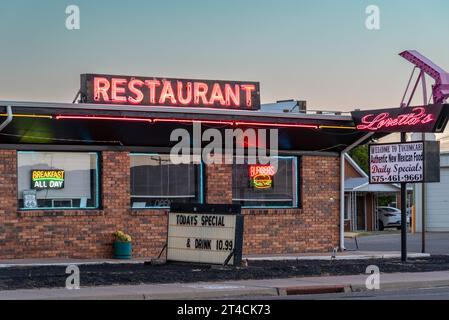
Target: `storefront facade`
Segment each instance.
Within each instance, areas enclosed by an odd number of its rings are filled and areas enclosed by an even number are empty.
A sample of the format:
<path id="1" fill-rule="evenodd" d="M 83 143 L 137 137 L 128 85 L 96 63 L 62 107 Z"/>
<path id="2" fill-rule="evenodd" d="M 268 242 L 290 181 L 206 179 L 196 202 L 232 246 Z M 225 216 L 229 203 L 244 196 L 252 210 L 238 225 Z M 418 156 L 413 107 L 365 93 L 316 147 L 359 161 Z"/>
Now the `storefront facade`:
<path id="1" fill-rule="evenodd" d="M 19 210 L 18 204 L 19 195 L 13 186 L 17 186 L 20 154 L 15 150 L 1 150 L 0 155 L 1 167 L 1 239 L 1 259 L 66 257 L 75 258 L 108 258 L 112 257 L 111 234 L 117 230 L 126 230 L 133 238 L 133 257 L 156 257 L 166 243 L 167 221 L 168 209 L 132 209 L 131 180 L 131 157 L 129 152 L 103 151 L 98 154 L 101 159 L 101 208 L 62 210 L 58 208 L 41 210 Z M 302 208 L 264 208 L 245 209 L 244 254 L 319 252 L 328 252 L 332 246 L 338 246 L 338 232 L 339 162 L 337 157 L 306 156 L 301 158 L 301 169 Z M 232 165 L 206 166 L 205 202 L 210 204 L 219 203 L 233 203 L 232 186 Z"/>
<path id="2" fill-rule="evenodd" d="M 236 108 L 219 110 L 213 108 L 122 105 L 82 103 L 77 104 L 9 102 L 0 102 L 1 114 L 0 121 L 5 124 L 0 132 L 0 259 L 41 258 L 112 258 L 112 233 L 121 229 L 133 237 L 133 258 L 153 258 L 158 256 L 167 241 L 167 219 L 170 203 L 240 204 L 244 215 L 244 232 L 243 255 L 318 252 L 329 252 L 340 245 L 340 152 L 364 135 L 355 130 L 350 116 L 299 112 L 267 112 L 248 105 L 257 98 L 248 99 L 258 85 L 246 87 L 242 86 L 243 103 L 247 104 L 244 111 Z M 173 145 L 169 134 L 179 127 L 192 131 L 192 124 L 203 124 L 202 130 L 213 128 L 218 132 L 230 128 L 271 128 L 279 130 L 278 170 L 276 175 L 265 177 L 260 188 L 255 188 L 251 172 L 257 172 L 258 168 L 250 168 L 249 164 L 211 164 L 201 163 L 173 164 L 168 156 Z M 218 93 L 214 91 L 211 98 L 221 102 Z"/>

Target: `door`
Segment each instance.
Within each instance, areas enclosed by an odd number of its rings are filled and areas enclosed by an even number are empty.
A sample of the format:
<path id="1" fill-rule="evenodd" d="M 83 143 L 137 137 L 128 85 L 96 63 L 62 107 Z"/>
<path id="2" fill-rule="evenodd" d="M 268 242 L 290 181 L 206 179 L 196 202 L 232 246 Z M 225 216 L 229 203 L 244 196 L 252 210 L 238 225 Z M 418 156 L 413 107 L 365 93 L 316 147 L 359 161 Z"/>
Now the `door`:
<path id="1" fill-rule="evenodd" d="M 357 214 L 357 230 L 364 231 L 366 230 L 366 205 L 365 196 L 363 195 L 358 195 L 357 198 Z"/>

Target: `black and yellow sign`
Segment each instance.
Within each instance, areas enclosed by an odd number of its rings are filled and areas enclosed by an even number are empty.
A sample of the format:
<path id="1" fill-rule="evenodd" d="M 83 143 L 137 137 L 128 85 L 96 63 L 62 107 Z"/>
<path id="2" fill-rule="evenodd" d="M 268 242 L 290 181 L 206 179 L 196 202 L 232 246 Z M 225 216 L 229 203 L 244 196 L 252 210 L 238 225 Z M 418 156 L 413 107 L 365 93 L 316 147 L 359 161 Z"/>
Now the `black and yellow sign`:
<path id="1" fill-rule="evenodd" d="M 31 173 L 31 188 L 39 190 L 52 189 L 63 189 L 65 180 L 65 170 L 33 170 Z"/>

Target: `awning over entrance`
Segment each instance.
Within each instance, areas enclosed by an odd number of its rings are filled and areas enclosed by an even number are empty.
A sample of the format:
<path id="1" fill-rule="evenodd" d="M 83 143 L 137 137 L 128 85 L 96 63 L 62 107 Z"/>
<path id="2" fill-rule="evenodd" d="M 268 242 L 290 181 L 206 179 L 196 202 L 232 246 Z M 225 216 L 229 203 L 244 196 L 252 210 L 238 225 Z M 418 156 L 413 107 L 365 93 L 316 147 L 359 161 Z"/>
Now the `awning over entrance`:
<path id="1" fill-rule="evenodd" d="M 170 141 L 170 135 L 173 130 L 180 127 L 190 131 L 193 123 L 201 123 L 202 129 L 215 128 L 221 131 L 227 129 L 263 128 L 268 129 L 275 128 L 279 130 L 279 150 L 291 151 L 320 152 L 337 153 L 367 134 L 356 130 L 351 115 L 323 114 L 299 112 L 268 112 L 266 107 L 261 111 L 239 110 L 222 110 L 207 108 L 155 107 L 106 105 L 0 101 L 0 123 L 7 118 L 7 106 L 12 106 L 13 120 L 0 133 L 0 145 L 27 145 L 32 144 L 71 145 L 170 148 L 178 142 Z M 384 134 L 372 136 L 377 139 Z"/>
<path id="2" fill-rule="evenodd" d="M 383 193 L 394 192 L 400 192 L 400 187 L 396 185 L 392 184 L 379 185 L 375 184 L 369 184 L 369 179 L 364 177 L 360 178 L 350 178 L 345 180 L 345 192 L 379 192 Z"/>

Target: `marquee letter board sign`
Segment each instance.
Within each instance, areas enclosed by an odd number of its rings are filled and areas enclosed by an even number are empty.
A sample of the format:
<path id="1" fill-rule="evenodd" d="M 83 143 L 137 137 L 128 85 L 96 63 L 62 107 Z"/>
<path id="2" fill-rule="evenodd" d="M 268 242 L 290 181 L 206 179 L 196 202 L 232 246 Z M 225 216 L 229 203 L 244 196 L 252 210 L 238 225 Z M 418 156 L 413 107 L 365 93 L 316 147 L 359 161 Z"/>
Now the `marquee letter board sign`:
<path id="1" fill-rule="evenodd" d="M 243 217 L 241 214 L 241 207 L 238 205 L 218 205 L 172 204 L 169 215 L 168 228 L 167 255 L 167 260 L 185 262 L 215 264 L 223 264 L 233 251 L 234 253 L 228 264 L 241 265 L 243 238 Z"/>
<path id="2" fill-rule="evenodd" d="M 439 142 L 435 141 L 414 142 L 393 144 L 375 144 L 369 145 L 370 172 L 369 177 L 371 184 L 413 183 L 428 183 L 440 181 L 440 151 Z"/>

